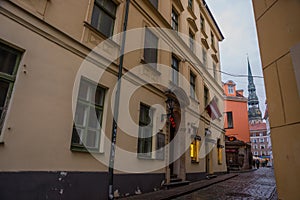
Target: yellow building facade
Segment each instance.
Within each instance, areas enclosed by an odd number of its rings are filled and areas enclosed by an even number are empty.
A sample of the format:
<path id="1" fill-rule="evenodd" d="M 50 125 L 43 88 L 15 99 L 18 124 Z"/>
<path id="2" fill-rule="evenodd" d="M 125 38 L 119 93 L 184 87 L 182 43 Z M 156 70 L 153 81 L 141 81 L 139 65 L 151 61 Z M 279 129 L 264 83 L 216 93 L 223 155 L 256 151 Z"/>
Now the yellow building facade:
<path id="1" fill-rule="evenodd" d="M 0 189 L 3 199 L 25 198 L 32 199 L 34 195 L 70 199 L 105 199 L 108 194 L 108 173 L 113 117 L 114 95 L 118 74 L 122 36 L 118 35 L 124 29 L 125 1 L 119 0 L 55 1 L 42 0 L 38 1 L 13 0 L 0 2 L 0 32 L 0 65 L 1 101 L 0 170 L 4 187 Z M 170 184 L 175 177 L 183 182 L 199 180 L 210 174 L 224 173 L 227 169 L 225 160 L 223 118 L 212 120 L 205 109 L 212 99 L 216 99 L 219 110 L 224 110 L 221 80 L 218 43 L 224 39 L 221 32 L 205 2 L 198 0 L 167 0 L 161 1 L 149 0 L 130 0 L 129 7 L 127 29 L 119 111 L 114 170 L 114 191 L 118 190 L 120 194 L 133 194 L 137 187 L 143 192 L 149 192 L 159 188 L 161 183 Z M 167 98 L 173 101 L 172 114 L 166 103 Z M 17 185 L 4 181 L 13 177 Z"/>
<path id="2" fill-rule="evenodd" d="M 299 11 L 300 7 L 300 2 L 296 0 L 289 0 L 267 1 L 253 0 L 253 5 L 256 23 L 263 70 L 265 81 L 271 132 L 272 149 L 273 153 L 275 174 L 279 199 L 298 199 L 300 195 L 299 187 L 300 169 L 299 171 L 300 161 L 300 144 L 299 142 L 300 120 L 300 62 L 299 58 L 300 52 L 300 27 L 299 23 L 300 15 Z"/>

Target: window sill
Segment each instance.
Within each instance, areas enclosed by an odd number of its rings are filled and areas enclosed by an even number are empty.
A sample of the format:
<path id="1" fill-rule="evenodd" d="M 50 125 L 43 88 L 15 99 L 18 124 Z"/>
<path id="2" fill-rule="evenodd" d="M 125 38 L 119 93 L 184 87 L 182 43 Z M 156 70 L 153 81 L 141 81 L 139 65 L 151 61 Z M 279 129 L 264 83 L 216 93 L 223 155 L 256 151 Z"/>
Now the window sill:
<path id="1" fill-rule="evenodd" d="M 152 156 L 146 157 L 148 156 L 138 156 L 136 157 L 140 160 L 155 160 L 157 159 L 150 157 Z"/>
<path id="2" fill-rule="evenodd" d="M 191 163 L 194 164 L 199 164 L 201 162 L 197 161 L 191 160 Z"/>
<path id="3" fill-rule="evenodd" d="M 213 55 L 211 55 L 213 59 L 217 64 L 219 62 L 218 58 L 216 54 L 212 54 Z"/>
<path id="4" fill-rule="evenodd" d="M 89 23 L 86 21 L 84 21 L 84 26 L 89 30 L 95 34 L 100 38 L 101 38 L 102 41 L 106 40 L 107 41 L 112 45 L 116 47 L 120 47 L 120 45 L 118 43 L 111 39 L 111 37 L 108 37 L 103 34 Z"/>
<path id="5" fill-rule="evenodd" d="M 200 102 L 195 99 L 197 98 L 190 96 L 190 99 L 194 102 L 198 104 L 200 104 Z"/>
<path id="6" fill-rule="evenodd" d="M 217 49 L 216 49 L 215 45 L 211 44 L 210 46 L 212 50 L 216 53 L 217 53 Z"/>
<path id="7" fill-rule="evenodd" d="M 201 38 L 201 42 L 206 49 L 208 50 L 209 49 L 209 45 L 206 40 L 207 39 Z"/>
<path id="8" fill-rule="evenodd" d="M 169 80 L 169 82 L 170 86 L 175 87 L 179 87 L 179 83 L 176 83 L 171 80 Z"/>
<path id="9" fill-rule="evenodd" d="M 204 29 L 205 28 L 201 28 L 201 32 L 205 39 L 209 38 L 208 37 Z"/>
<path id="10" fill-rule="evenodd" d="M 158 76 L 162 75 L 161 74 L 161 72 L 160 72 L 156 69 L 157 67 L 157 65 L 155 69 L 152 65 L 151 67 L 151 64 L 147 63 L 144 59 L 141 59 L 140 63 L 142 63 L 145 67 L 149 69 Z"/>
<path id="11" fill-rule="evenodd" d="M 197 17 L 194 12 L 193 9 L 191 9 L 188 5 L 187 9 L 195 21 L 197 18 Z"/>
<path id="12" fill-rule="evenodd" d="M 89 150 L 85 148 L 73 146 L 69 149 L 73 152 L 87 153 L 100 154 L 104 154 L 104 152 L 100 152 L 97 150 L 89 149 L 91 150 Z"/>

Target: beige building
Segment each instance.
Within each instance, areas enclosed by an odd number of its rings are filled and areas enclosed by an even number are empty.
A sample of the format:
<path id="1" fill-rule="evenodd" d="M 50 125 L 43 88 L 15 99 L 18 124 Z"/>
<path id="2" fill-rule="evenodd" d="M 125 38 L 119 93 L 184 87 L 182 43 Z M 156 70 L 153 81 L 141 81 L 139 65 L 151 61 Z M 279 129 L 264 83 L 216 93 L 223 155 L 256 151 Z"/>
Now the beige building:
<path id="1" fill-rule="evenodd" d="M 102 199 L 108 196 L 108 162 L 110 154 L 113 114 L 114 89 L 117 79 L 121 41 L 120 37 L 109 37 L 123 31 L 125 12 L 125 0 L 94 0 L 78 1 L 36 0 L 32 1 L 18 0 L 0 1 L 0 81 L 1 87 L 0 153 L 1 199 L 32 199 L 36 198 L 63 199 Z M 213 120 L 204 109 L 214 97 L 220 110 L 224 108 L 223 103 L 218 44 L 224 38 L 205 2 L 198 0 L 130 0 L 127 30 L 133 31 L 127 34 L 123 71 L 126 76 L 122 81 L 116 145 L 114 180 L 114 190 L 118 190 L 121 195 L 127 193 L 133 194 L 138 186 L 142 192 L 148 192 L 160 187 L 162 182 L 169 184 L 175 179 L 184 183 L 201 179 L 210 174 L 224 173 L 226 169 L 224 142 L 223 118 Z M 166 99 L 174 101 L 173 113 L 166 105 Z M 133 87 L 137 87 L 130 97 L 126 96 Z M 187 36 L 181 38 L 181 33 Z"/>
<path id="2" fill-rule="evenodd" d="M 265 79 L 266 91 L 268 102 L 268 110 L 270 123 L 272 148 L 274 161 L 274 166 L 279 199 L 299 199 L 300 193 L 299 189 L 300 185 L 299 178 L 300 180 L 300 145 L 299 141 L 300 123 L 300 45 L 300 26 L 299 22 L 300 16 L 300 2 L 297 0 L 285 0 L 269 1 L 253 0 L 253 4 L 261 56 L 263 71 Z"/>

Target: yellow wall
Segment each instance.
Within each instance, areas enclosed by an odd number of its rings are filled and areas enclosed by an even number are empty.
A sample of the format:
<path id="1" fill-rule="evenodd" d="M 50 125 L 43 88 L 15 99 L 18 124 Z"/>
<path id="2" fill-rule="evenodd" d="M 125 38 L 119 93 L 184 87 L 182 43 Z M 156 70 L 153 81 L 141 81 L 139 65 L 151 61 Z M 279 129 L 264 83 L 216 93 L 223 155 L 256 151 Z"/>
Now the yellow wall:
<path id="1" fill-rule="evenodd" d="M 0 23 L 7 28 L 0 30 L 0 38 L 5 41 L 25 50 L 22 57 L 9 109 L 2 132 L 0 140 L 5 142 L 0 147 L 0 171 L 57 171 L 61 170 L 80 171 L 107 171 L 107 167 L 96 160 L 89 154 L 71 151 L 70 147 L 73 124 L 72 119 L 72 92 L 76 73 L 85 57 L 91 49 L 104 40 L 103 36 L 90 28 L 87 24 L 90 23 L 93 1 L 76 1 L 76 3 L 68 1 L 34 1 L 12 0 L 14 1 L 1 3 Z M 215 95 L 219 100 L 219 109 L 223 111 L 223 91 L 221 85 L 220 73 L 217 73 L 217 79 L 213 78 L 212 70 L 207 70 L 201 63 L 201 50 L 197 49 L 193 55 L 187 45 L 182 42 L 177 42 L 175 49 L 193 60 L 180 62 L 180 71 L 189 82 L 190 70 L 197 75 L 196 82 L 196 92 L 199 102 L 190 98 L 191 110 L 195 118 L 201 118 L 199 133 L 204 139 L 204 129 L 210 126 L 219 137 L 223 138 L 223 119 L 216 120 L 209 124 L 210 119 L 204 110 L 204 84 L 209 90 L 211 100 Z M 140 28 L 146 25 L 170 28 L 171 1 L 160 1 L 158 13 L 150 7 L 146 1 L 132 0 L 130 7 L 128 29 Z M 135 122 L 138 123 L 139 104 L 142 102 L 150 105 L 158 103 L 164 106 L 165 97 L 162 88 L 149 86 L 137 91 L 131 101 L 129 109 Z M 117 61 L 101 80 L 101 84 L 108 88 L 106 100 L 108 103 L 116 80 Z M 116 144 L 133 153 L 137 151 L 137 139 L 129 136 L 120 130 Z M 123 67 L 127 70 L 141 63 L 142 49 L 125 56 Z M 219 58 L 218 42 L 223 39 L 205 10 L 204 16 L 207 22 L 206 29 L 208 36 L 207 40 L 210 45 L 210 30 L 215 33 L 217 54 Z M 186 10 L 187 0 L 181 2 L 185 10 L 180 15 L 180 30 L 187 35 L 190 27 L 186 19 L 193 16 Z M 186 158 L 186 172 L 205 172 L 205 167 L 203 158 L 198 165 L 191 164 L 189 154 Z M 122 26 L 124 1 L 116 1 L 120 3 L 118 7 L 114 33 L 121 32 Z M 112 113 L 108 110 L 102 121 L 106 134 L 110 139 L 112 120 Z M 160 51 L 158 59 L 160 63 L 170 67 L 171 53 Z M 120 41 L 108 41 L 108 52 L 104 57 L 113 55 L 120 46 Z M 141 167 L 151 164 L 159 164 L 166 161 L 150 160 L 143 160 L 135 158 L 134 163 Z M 214 159 L 212 167 L 214 171 L 226 170 L 226 164 L 220 165 Z M 110 143 L 104 143 L 104 153 L 97 156 L 109 156 Z M 212 68 L 212 56 L 213 50 L 209 49 L 207 54 L 208 58 L 208 68 Z M 198 1 L 194 1 L 195 15 L 200 16 Z M 196 41 L 201 45 L 201 34 L 199 30 L 196 34 Z M 105 62 L 101 56 L 97 57 L 98 65 Z M 215 147 L 212 157 L 217 160 Z M 155 172 L 165 173 L 165 169 L 159 169 Z M 189 97 L 190 90 L 188 86 L 185 91 Z M 199 27 L 199 16 L 195 21 Z M 143 45 L 143 35 L 140 39 Z M 217 70 L 221 65 L 217 63 Z M 165 127 L 163 132 L 168 133 Z M 199 63 L 193 64 L 198 59 Z M 112 54 L 108 55 L 111 49 Z"/>
<path id="2" fill-rule="evenodd" d="M 299 65 L 296 67 L 294 60 L 300 57 L 292 58 L 291 49 L 300 44 L 300 25 L 299 23 L 300 15 L 299 11 L 300 7 L 300 2 L 297 0 L 289 0 L 267 1 L 253 0 L 253 4 L 259 42 L 263 71 L 264 74 L 270 119 L 272 147 L 274 158 L 274 164 L 278 193 L 280 199 L 298 199 L 300 195 L 299 189 L 300 185 L 300 174 L 299 170 L 300 166 L 300 145 L 299 141 L 300 123 L 300 98 L 299 90 L 296 83 L 298 75 L 295 73 L 295 69 L 299 69 Z"/>

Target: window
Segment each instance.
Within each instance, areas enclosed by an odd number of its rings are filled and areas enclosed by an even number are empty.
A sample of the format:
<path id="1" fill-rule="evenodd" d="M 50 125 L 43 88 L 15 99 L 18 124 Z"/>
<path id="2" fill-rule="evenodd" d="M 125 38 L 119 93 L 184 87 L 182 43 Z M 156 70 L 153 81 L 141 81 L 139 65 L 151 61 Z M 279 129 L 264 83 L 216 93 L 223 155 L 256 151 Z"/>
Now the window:
<path id="1" fill-rule="evenodd" d="M 145 31 L 145 36 L 144 47 L 145 45 L 144 52 L 144 61 L 150 65 L 154 68 L 156 69 L 157 57 L 158 52 L 157 48 L 158 44 L 158 40 L 157 36 L 150 31 L 149 28 L 146 28 Z"/>
<path id="2" fill-rule="evenodd" d="M 21 56 L 21 52 L 5 44 L 1 43 L 0 44 L 0 135 L 2 134 L 1 133 L 5 118 L 7 110 L 10 100 L 12 91 L 16 76 L 18 67 L 20 60 Z"/>
<path id="3" fill-rule="evenodd" d="M 230 94 L 234 94 L 234 87 L 232 85 L 228 85 L 228 93 Z"/>
<path id="4" fill-rule="evenodd" d="M 258 153 L 257 150 L 256 152 L 255 150 L 254 155 L 256 155 L 257 157 Z"/>
<path id="5" fill-rule="evenodd" d="M 263 136 L 263 133 L 259 133 L 259 136 Z"/>
<path id="6" fill-rule="evenodd" d="M 209 91 L 207 87 L 205 85 L 204 88 L 204 105 L 207 106 L 209 102 L 208 103 L 209 97 Z"/>
<path id="7" fill-rule="evenodd" d="M 223 156 L 222 155 L 224 146 L 221 145 L 221 141 L 219 138 L 217 141 L 218 158 L 218 164 L 221 165 L 223 160 Z"/>
<path id="8" fill-rule="evenodd" d="M 207 53 L 205 49 L 203 47 L 202 50 L 202 58 L 204 67 L 207 67 Z"/>
<path id="9" fill-rule="evenodd" d="M 191 50 L 194 51 L 194 44 L 195 36 L 193 32 L 191 31 L 189 31 L 189 45 Z"/>
<path id="10" fill-rule="evenodd" d="M 265 149 L 265 145 L 260 145 L 261 150 L 262 149 Z"/>
<path id="11" fill-rule="evenodd" d="M 233 128 L 233 113 L 231 112 L 226 112 L 227 118 L 227 128 Z"/>
<path id="12" fill-rule="evenodd" d="M 217 73 L 216 69 L 216 65 L 213 61 L 213 75 L 216 80 L 217 78 Z"/>
<path id="13" fill-rule="evenodd" d="M 178 78 L 179 74 L 178 76 L 179 68 L 179 63 L 178 59 L 174 56 L 172 56 L 172 70 L 173 68 L 172 73 L 172 82 L 177 85 L 178 85 Z"/>
<path id="14" fill-rule="evenodd" d="M 158 0 L 149 0 L 153 6 L 157 9 L 158 9 Z"/>
<path id="15" fill-rule="evenodd" d="M 93 82 L 82 77 L 80 84 L 79 89 L 76 109 L 74 121 L 71 149 L 76 150 L 84 150 L 86 149 L 91 150 L 95 150 L 95 151 L 99 150 L 100 144 L 100 140 L 101 128 L 103 112 L 105 92 L 105 89 Z"/>
<path id="16" fill-rule="evenodd" d="M 257 140 L 255 139 L 252 141 L 255 143 L 257 143 Z"/>
<path id="17" fill-rule="evenodd" d="M 173 9 L 172 8 L 171 20 L 172 18 L 171 25 L 171 26 L 173 30 L 178 31 L 178 16 L 177 12 Z"/>
<path id="18" fill-rule="evenodd" d="M 215 38 L 214 40 L 214 35 L 212 31 L 211 32 L 211 45 L 214 46 L 214 42 Z"/>
<path id="19" fill-rule="evenodd" d="M 192 11 L 193 9 L 193 0 L 188 0 L 188 9 L 189 7 Z"/>
<path id="20" fill-rule="evenodd" d="M 200 26 L 201 30 L 203 30 L 204 32 L 205 28 L 205 21 L 202 15 L 200 15 Z"/>
<path id="21" fill-rule="evenodd" d="M 190 152 L 191 162 L 195 163 L 199 163 L 199 157 L 200 143 L 200 139 L 197 137 L 195 137 L 190 145 Z"/>
<path id="22" fill-rule="evenodd" d="M 195 88 L 196 90 L 195 86 L 196 87 L 195 83 L 196 85 L 196 77 L 191 71 L 190 73 L 190 94 L 192 98 L 195 98 Z"/>
<path id="23" fill-rule="evenodd" d="M 253 148 L 256 149 L 258 148 L 257 145 L 254 145 Z"/>
<path id="24" fill-rule="evenodd" d="M 139 126 L 139 130 L 138 147 L 138 157 L 151 157 L 152 147 L 152 137 L 153 123 L 152 118 L 153 120 L 153 115 L 152 117 L 153 112 L 151 111 L 149 106 L 142 104 L 140 104 Z"/>
<path id="25" fill-rule="evenodd" d="M 263 143 L 264 142 L 264 138 L 260 138 L 259 141 L 259 142 Z"/>
<path id="26" fill-rule="evenodd" d="M 111 0 L 95 0 L 92 14 L 91 25 L 94 27 L 104 35 L 107 37 L 108 37 L 112 36 L 113 32 L 114 25 L 116 12 L 117 5 Z"/>

